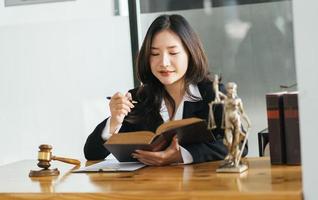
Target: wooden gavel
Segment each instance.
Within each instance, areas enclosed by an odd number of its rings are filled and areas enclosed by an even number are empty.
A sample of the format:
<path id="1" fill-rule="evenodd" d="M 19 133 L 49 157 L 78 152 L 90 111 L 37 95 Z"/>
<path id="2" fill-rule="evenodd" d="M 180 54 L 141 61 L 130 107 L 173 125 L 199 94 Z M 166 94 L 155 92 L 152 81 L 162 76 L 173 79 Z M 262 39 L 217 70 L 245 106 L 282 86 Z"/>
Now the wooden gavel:
<path id="1" fill-rule="evenodd" d="M 75 159 L 65 158 L 61 157 L 53 156 L 51 150 L 52 150 L 52 146 L 51 145 L 43 144 L 39 146 L 40 151 L 38 153 L 38 159 L 39 163 L 37 165 L 41 168 L 48 169 L 46 168 L 50 167 L 50 161 L 52 160 L 56 160 L 67 163 L 76 165 L 80 165 L 80 161 Z"/>
<path id="2" fill-rule="evenodd" d="M 29 175 L 30 177 L 45 176 L 54 176 L 59 174 L 59 173 L 58 169 L 49 169 L 50 165 L 51 166 L 50 162 L 51 160 L 55 160 L 67 163 L 76 165 L 80 165 L 81 163 L 79 160 L 61 157 L 55 156 L 53 156 L 51 150 L 52 150 L 52 146 L 47 144 L 43 144 L 39 146 L 38 157 L 38 162 L 37 166 L 43 169 L 37 171 L 31 170 Z"/>

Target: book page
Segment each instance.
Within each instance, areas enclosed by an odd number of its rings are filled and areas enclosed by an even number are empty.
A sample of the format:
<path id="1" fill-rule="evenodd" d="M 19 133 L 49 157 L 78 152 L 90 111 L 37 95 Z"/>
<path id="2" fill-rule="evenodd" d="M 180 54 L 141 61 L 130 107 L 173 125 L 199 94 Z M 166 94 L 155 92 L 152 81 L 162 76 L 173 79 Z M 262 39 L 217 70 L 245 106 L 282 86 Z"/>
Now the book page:
<path id="1" fill-rule="evenodd" d="M 176 120 L 167 122 L 159 126 L 156 131 L 156 134 L 161 134 L 161 133 L 174 128 L 180 127 L 191 124 L 201 121 L 203 120 L 199 118 L 188 118 L 186 119 Z"/>
<path id="2" fill-rule="evenodd" d="M 149 144 L 153 137 L 155 136 L 153 132 L 147 131 L 139 131 L 137 132 L 130 132 L 124 133 L 114 134 L 107 140 L 106 144 Z"/>

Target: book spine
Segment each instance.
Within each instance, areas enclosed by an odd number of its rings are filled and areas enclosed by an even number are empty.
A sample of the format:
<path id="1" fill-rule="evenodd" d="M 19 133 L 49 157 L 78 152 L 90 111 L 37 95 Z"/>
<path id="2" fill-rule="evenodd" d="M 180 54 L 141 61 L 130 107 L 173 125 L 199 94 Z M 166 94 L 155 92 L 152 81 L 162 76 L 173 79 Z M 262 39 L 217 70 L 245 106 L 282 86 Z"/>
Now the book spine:
<path id="1" fill-rule="evenodd" d="M 297 93 L 288 93 L 283 95 L 284 105 L 285 132 L 286 150 L 286 163 L 289 164 L 293 165 L 297 165 L 301 164 L 300 145 L 300 133 L 299 124 L 298 103 L 298 97 Z"/>
<path id="2" fill-rule="evenodd" d="M 267 94 L 266 97 L 267 114 L 268 124 L 269 139 L 270 155 L 271 163 L 274 164 L 284 164 L 286 161 L 285 143 L 284 128 L 284 121 L 283 94 Z"/>

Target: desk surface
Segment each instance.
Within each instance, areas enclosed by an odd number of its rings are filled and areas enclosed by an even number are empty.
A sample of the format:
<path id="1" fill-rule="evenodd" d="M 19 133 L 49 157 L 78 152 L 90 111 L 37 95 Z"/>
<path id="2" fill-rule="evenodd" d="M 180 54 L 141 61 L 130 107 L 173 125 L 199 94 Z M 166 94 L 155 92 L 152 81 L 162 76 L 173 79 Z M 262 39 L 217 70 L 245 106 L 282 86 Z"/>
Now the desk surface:
<path id="1" fill-rule="evenodd" d="M 0 166 L 0 199 L 40 199 L 44 198 L 61 199 L 105 199 L 107 196 L 110 199 L 216 199 L 220 200 L 225 199 L 245 200 L 254 199 L 260 200 L 277 199 L 281 200 L 286 199 L 291 200 L 302 199 L 302 191 L 301 166 L 271 166 L 268 158 L 248 158 L 249 170 L 241 174 L 223 174 L 214 172 L 221 162 L 212 162 L 188 165 L 181 165 L 161 167 L 147 167 L 134 172 L 98 173 L 69 173 L 73 166 L 55 161 L 52 162 L 52 167 L 60 169 L 61 175 L 54 177 L 28 178 L 29 169 L 36 169 L 37 160 L 25 160 L 6 165 Z"/>

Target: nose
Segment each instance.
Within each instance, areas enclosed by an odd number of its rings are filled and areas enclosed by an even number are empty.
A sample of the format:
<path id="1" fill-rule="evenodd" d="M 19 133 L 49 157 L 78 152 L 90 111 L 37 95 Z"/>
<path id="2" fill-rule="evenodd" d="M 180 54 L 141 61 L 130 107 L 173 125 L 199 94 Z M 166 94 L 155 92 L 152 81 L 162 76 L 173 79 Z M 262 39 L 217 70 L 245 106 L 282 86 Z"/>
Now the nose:
<path id="1" fill-rule="evenodd" d="M 171 65 L 170 58 L 168 54 L 167 53 L 163 53 L 162 58 L 162 65 L 163 67 L 167 67 Z"/>

